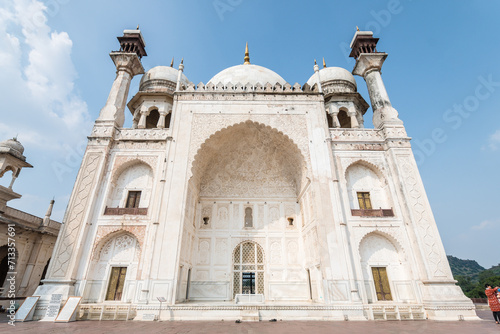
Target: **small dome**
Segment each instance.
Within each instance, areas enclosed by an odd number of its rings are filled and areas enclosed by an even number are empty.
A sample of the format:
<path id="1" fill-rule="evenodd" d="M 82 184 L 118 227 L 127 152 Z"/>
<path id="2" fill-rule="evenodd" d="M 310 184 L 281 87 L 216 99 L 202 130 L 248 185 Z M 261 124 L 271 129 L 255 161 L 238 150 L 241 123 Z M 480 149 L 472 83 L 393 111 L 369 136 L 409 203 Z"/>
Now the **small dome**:
<path id="1" fill-rule="evenodd" d="M 245 85 L 249 83 L 253 85 L 259 83 L 264 86 L 265 84 L 269 83 L 273 85 L 279 82 L 282 86 L 287 82 L 278 74 L 271 70 L 261 66 L 249 64 L 239 65 L 228 68 L 220 72 L 210 79 L 208 83 L 216 84 L 221 83 L 224 85 L 230 83 L 234 84 L 239 83 Z"/>
<path id="2" fill-rule="evenodd" d="M 12 138 L 14 139 L 10 139 L 0 142 L 0 153 L 8 153 L 24 161 L 26 159 L 23 155 L 24 151 L 24 147 L 23 146 L 17 139 L 18 138 Z"/>
<path id="3" fill-rule="evenodd" d="M 179 71 L 173 67 L 163 66 L 156 66 L 145 73 L 142 78 L 140 82 L 139 91 L 154 91 L 175 90 L 178 75 Z M 186 76 L 182 73 L 181 78 L 181 84 L 188 85 L 189 81 Z"/>
<path id="4" fill-rule="evenodd" d="M 357 86 L 354 76 L 347 70 L 343 68 L 337 67 L 327 67 L 320 70 L 319 72 L 321 83 L 323 88 L 330 86 L 334 91 L 339 92 L 356 92 Z M 306 83 L 312 87 L 316 82 L 316 74 L 313 74 Z"/>
<path id="5" fill-rule="evenodd" d="M 11 139 L 10 139 L 0 142 L 0 147 L 3 147 L 12 149 L 22 155 L 24 151 L 24 148 L 22 144 L 15 138 Z"/>

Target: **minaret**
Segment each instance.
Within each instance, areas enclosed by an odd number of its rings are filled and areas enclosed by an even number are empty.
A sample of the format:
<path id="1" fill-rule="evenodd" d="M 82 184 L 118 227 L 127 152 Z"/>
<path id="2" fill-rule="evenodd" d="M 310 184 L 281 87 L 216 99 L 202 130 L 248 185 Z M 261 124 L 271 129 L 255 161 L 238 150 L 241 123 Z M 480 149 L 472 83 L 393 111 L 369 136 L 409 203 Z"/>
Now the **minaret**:
<path id="1" fill-rule="evenodd" d="M 180 64 L 179 63 L 178 74 L 176 86 L 176 91 L 179 91 L 180 89 L 182 75 L 184 68 L 183 62 L 183 58 L 182 57 Z"/>
<path id="2" fill-rule="evenodd" d="M 323 92 L 322 89 L 320 75 L 319 70 L 319 66 L 317 64 L 316 58 L 314 61 L 314 71 L 316 75 L 317 82 L 318 88 L 318 92 L 321 93 Z"/>
<path id="3" fill-rule="evenodd" d="M 118 38 L 120 45 L 120 50 L 111 52 L 110 56 L 115 64 L 117 72 L 106 103 L 102 109 L 91 133 L 73 189 L 65 214 L 63 224 L 59 233 L 43 285 L 39 286 L 35 294 L 41 296 L 38 305 L 44 307 L 48 304 L 53 293 L 62 294 L 64 300 L 75 293 L 75 288 L 74 284 L 81 256 L 85 249 L 80 243 L 92 227 L 88 223 L 89 216 L 94 209 L 98 186 L 106 173 L 115 131 L 123 126 L 124 120 L 124 112 L 131 80 L 135 75 L 145 73 L 140 59 L 146 55 L 144 42 L 140 29 L 135 30 L 125 30 L 123 36 Z"/>
<path id="4" fill-rule="evenodd" d="M 141 32 L 138 28 L 137 30 L 124 30 L 124 36 L 116 38 L 120 41 L 120 51 L 111 52 L 110 55 L 117 69 L 116 76 L 114 81 L 105 106 L 101 109 L 99 117 L 96 121 L 96 124 L 114 125 L 118 127 L 122 127 L 125 119 L 124 112 L 131 80 L 135 75 L 144 73 L 144 69 L 140 60 L 143 56 L 147 56 L 145 49 L 145 43 Z"/>
<path id="5" fill-rule="evenodd" d="M 379 52 L 376 49 L 376 45 L 379 39 L 373 37 L 373 32 L 369 31 L 361 31 L 357 30 L 352 41 L 350 46 L 352 50 L 349 56 L 356 59 L 356 63 L 352 72 L 354 75 L 358 75 L 364 78 L 367 84 L 369 94 L 373 111 L 373 123 L 375 128 L 383 128 L 385 124 L 401 125 L 402 121 L 398 117 L 398 112 L 392 106 L 383 82 L 381 76 L 381 69 L 384 62 L 387 57 L 387 53 Z"/>
<path id="6" fill-rule="evenodd" d="M 43 219 L 42 226 L 47 226 L 49 225 L 50 219 L 52 212 L 55 201 L 56 200 L 52 199 L 49 204 L 49 206 L 46 213 L 44 218 Z"/>

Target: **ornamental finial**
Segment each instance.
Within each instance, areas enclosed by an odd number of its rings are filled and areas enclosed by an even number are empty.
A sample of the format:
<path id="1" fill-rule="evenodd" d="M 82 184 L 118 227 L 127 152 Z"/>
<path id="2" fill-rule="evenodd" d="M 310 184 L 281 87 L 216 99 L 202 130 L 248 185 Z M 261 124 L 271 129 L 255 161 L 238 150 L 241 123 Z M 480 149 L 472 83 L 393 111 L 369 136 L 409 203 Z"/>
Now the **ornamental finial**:
<path id="1" fill-rule="evenodd" d="M 327 67 L 326 64 L 324 57 L 323 58 L 323 68 L 326 68 Z"/>
<path id="2" fill-rule="evenodd" d="M 245 54 L 244 61 L 244 65 L 249 65 L 250 63 L 249 50 L 248 46 L 248 42 L 246 43 Z"/>
<path id="3" fill-rule="evenodd" d="M 173 67 L 174 61 L 174 56 L 171 61 L 170 67 Z"/>
<path id="4" fill-rule="evenodd" d="M 356 30 L 359 31 L 360 31 L 360 30 L 358 26 L 356 26 Z"/>

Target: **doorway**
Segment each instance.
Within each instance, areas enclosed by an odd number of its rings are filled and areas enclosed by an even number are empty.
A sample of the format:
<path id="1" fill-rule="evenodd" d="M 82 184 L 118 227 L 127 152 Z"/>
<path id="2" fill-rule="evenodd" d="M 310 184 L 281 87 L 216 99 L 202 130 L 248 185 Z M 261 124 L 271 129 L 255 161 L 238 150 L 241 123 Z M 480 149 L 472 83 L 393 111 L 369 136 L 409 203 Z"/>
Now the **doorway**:
<path id="1" fill-rule="evenodd" d="M 125 280 L 127 269 L 127 267 L 111 267 L 111 273 L 110 277 L 109 284 L 106 296 L 106 300 L 121 301 L 123 293 Z"/>
<path id="2" fill-rule="evenodd" d="M 253 272 L 243 272 L 242 275 L 242 293 L 245 294 L 255 294 L 255 273 Z"/>
<path id="3" fill-rule="evenodd" d="M 372 271 L 377 298 L 378 301 L 392 301 L 392 296 L 386 267 L 372 267 Z"/>
<path id="4" fill-rule="evenodd" d="M 233 255 L 233 297 L 238 294 L 264 294 L 264 256 L 262 248 L 258 244 L 248 241 L 236 246 Z"/>

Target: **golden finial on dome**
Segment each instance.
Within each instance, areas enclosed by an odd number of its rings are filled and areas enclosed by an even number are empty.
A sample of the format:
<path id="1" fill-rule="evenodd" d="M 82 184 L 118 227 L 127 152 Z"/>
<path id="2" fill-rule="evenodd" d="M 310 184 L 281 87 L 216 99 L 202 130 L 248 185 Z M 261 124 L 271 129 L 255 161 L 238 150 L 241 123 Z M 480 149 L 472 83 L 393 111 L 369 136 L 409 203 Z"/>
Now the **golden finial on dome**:
<path id="1" fill-rule="evenodd" d="M 248 46 L 248 42 L 246 43 L 245 54 L 244 61 L 244 65 L 246 65 L 250 64 L 249 50 Z"/>
<path id="2" fill-rule="evenodd" d="M 174 61 L 174 56 L 171 61 L 170 67 L 173 67 Z"/>
<path id="3" fill-rule="evenodd" d="M 181 60 L 181 64 L 183 64 L 183 57 Z"/>
<path id="4" fill-rule="evenodd" d="M 359 31 L 360 31 L 360 30 L 358 26 L 356 26 L 356 30 Z"/>
<path id="5" fill-rule="evenodd" d="M 315 58 L 314 60 L 314 64 L 317 65 L 317 62 Z"/>
<path id="6" fill-rule="evenodd" d="M 327 67 L 326 64 L 324 57 L 323 58 L 323 68 L 326 68 Z"/>
<path id="7" fill-rule="evenodd" d="M 139 30 L 139 25 L 138 23 L 136 30 Z"/>

